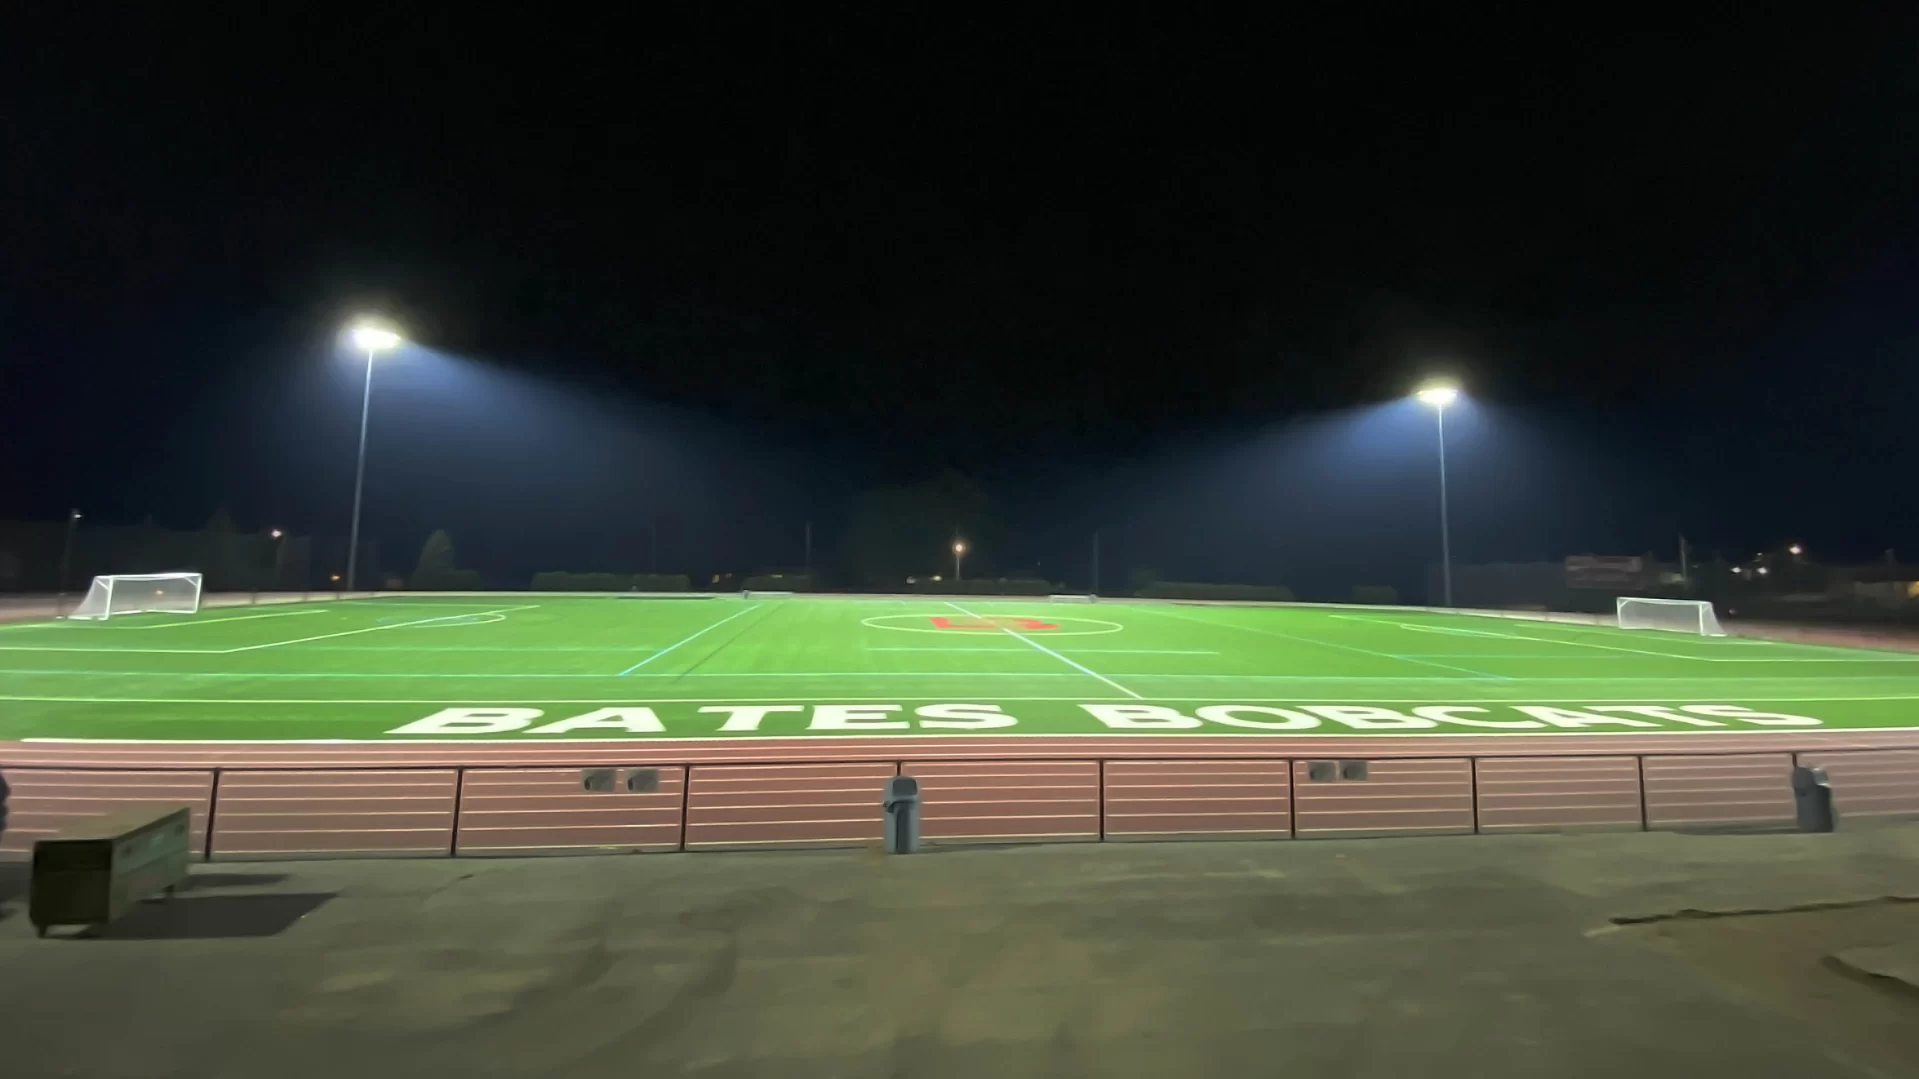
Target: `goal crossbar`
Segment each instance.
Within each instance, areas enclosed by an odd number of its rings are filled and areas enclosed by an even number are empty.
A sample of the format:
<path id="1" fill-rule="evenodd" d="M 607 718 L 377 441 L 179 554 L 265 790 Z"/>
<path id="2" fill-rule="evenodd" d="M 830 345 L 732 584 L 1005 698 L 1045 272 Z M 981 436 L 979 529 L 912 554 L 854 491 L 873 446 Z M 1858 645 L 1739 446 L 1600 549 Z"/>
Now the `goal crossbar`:
<path id="1" fill-rule="evenodd" d="M 1698 600 L 1621 596 L 1616 600 L 1616 621 L 1620 629 L 1656 629 L 1710 636 L 1726 636 L 1710 601 Z"/>
<path id="2" fill-rule="evenodd" d="M 67 618 L 82 620 L 104 620 L 114 616 L 141 613 L 173 613 L 190 614 L 198 612 L 202 593 L 202 575 L 198 573 L 160 573 L 155 574 L 104 575 L 94 577 L 86 595 Z"/>

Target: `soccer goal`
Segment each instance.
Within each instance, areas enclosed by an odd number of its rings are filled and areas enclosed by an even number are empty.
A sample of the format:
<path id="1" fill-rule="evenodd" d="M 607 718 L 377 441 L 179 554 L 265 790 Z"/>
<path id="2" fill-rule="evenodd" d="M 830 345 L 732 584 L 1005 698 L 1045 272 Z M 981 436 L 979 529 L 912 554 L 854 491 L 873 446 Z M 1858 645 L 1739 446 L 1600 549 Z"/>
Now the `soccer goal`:
<path id="1" fill-rule="evenodd" d="M 202 575 L 198 573 L 166 573 L 160 574 L 95 576 L 87 594 L 75 610 L 66 616 L 71 619 L 103 620 L 114 616 L 150 612 L 195 614 L 199 608 L 202 589 Z"/>
<path id="2" fill-rule="evenodd" d="M 1719 623 L 1711 603 L 1707 601 L 1630 597 L 1618 597 L 1616 606 L 1617 624 L 1621 629 L 1658 629 L 1709 636 L 1726 636 Z"/>

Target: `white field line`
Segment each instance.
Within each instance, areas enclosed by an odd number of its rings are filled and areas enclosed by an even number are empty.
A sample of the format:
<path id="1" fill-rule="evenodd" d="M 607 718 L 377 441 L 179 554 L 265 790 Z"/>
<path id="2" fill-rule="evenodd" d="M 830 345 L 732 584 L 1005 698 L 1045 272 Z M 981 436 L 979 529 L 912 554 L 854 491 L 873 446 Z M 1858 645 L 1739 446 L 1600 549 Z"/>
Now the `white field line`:
<path id="1" fill-rule="evenodd" d="M 326 608 L 318 608 L 208 618 L 196 616 L 176 621 L 153 624 L 113 626 L 110 622 L 104 627 L 111 632 L 139 631 L 176 628 L 257 619 L 287 617 L 326 613 Z"/>
<path id="2" fill-rule="evenodd" d="M 542 704 L 555 705 L 588 704 L 611 705 L 770 703 L 865 701 L 904 703 L 952 701 L 952 696 L 895 695 L 879 697 L 821 696 L 646 698 L 459 697 L 363 699 L 320 698 L 175 698 L 0 695 L 0 701 L 58 703 L 257 705 L 413 704 L 450 705 Z M 1436 702 L 1432 696 L 1411 698 L 1262 696 L 1200 697 L 1173 695 L 1154 698 L 1177 704 L 1200 703 L 1250 703 L 1399 704 L 1428 705 Z M 1602 697 L 1587 695 L 1567 697 L 1458 697 L 1445 701 L 1450 704 L 1527 704 L 1584 703 L 1594 706 L 1613 704 L 1674 704 L 1674 697 Z M 1755 696 L 1736 694 L 1687 703 L 1798 703 L 1919 701 L 1919 695 L 1809 696 Z M 991 702 L 1090 702 L 1121 699 L 1078 696 L 993 696 Z M 1855 730 L 1899 730 L 1911 728 L 1860 727 Z M 1130 699 L 1146 699 L 1128 691 Z M 1815 728 L 1793 728 L 1802 732 Z M 261 717 L 264 721 L 281 717 Z"/>
<path id="3" fill-rule="evenodd" d="M 757 609 L 761 604 L 749 604 L 741 610 L 703 628 L 663 649 L 656 651 L 645 659 L 618 673 L 617 677 L 624 677 L 716 628 Z"/>
<path id="4" fill-rule="evenodd" d="M 1143 696 L 1065 656 L 1018 633 L 1003 625 L 993 623 L 1004 632 L 1038 650 L 1049 655 L 1090 676 L 1138 700 L 1145 700 Z M 980 616 L 948 600 L 947 605 L 969 617 L 978 619 Z"/>
<path id="5" fill-rule="evenodd" d="M 1563 637 L 1541 636 L 1490 630 L 1476 630 L 1469 632 L 1460 632 L 1460 636 L 1489 637 L 1597 649 L 1698 662 L 1744 664 L 1756 663 L 1919 662 L 1919 656 L 1865 654 L 1849 658 L 1844 656 L 1805 658 L 1784 656 L 1716 657 L 1600 643 Z M 1714 642 L 1715 646 L 1757 643 L 1789 648 L 1804 648 L 1843 652 L 1870 652 L 1865 649 L 1849 649 L 1842 647 L 1740 638 Z M 1540 624 L 1566 629 L 1586 636 L 1628 632 L 1601 628 L 1568 626 L 1549 622 Z M 1384 617 L 1368 617 L 1334 614 L 1332 618 L 1390 626 L 1403 624 Z M 1488 656 L 1485 658 L 1521 658 Z M 1561 658 L 1576 658 L 1570 654 Z"/>
<path id="6" fill-rule="evenodd" d="M 869 646 L 866 651 L 885 652 L 939 652 L 944 653 L 961 652 L 1019 653 L 1023 650 L 997 647 L 937 646 Z M 1204 650 L 1078 648 L 1062 648 L 1057 651 L 1072 654 L 1100 653 L 1105 654 L 1191 655 L 1218 655 L 1218 651 Z"/>
<path id="7" fill-rule="evenodd" d="M 504 614 L 508 612 L 538 608 L 538 604 L 497 608 L 486 611 L 441 616 L 343 631 L 284 641 L 272 642 L 220 650 L 216 654 L 230 654 L 283 646 L 373 632 L 383 631 L 444 621 L 454 618 L 468 618 L 478 614 Z"/>
<path id="8" fill-rule="evenodd" d="M 697 679 L 796 679 L 835 678 L 847 680 L 905 678 L 929 679 L 1078 677 L 1072 671 L 992 671 L 970 670 L 920 671 L 761 671 L 607 674 L 592 672 L 348 672 L 326 671 L 155 671 L 88 668 L 70 669 L 0 668 L 0 677 L 133 677 L 163 679 L 286 678 L 415 680 L 420 679 L 526 679 L 688 678 Z M 1449 676 L 1397 675 L 1287 675 L 1173 672 L 1112 672 L 1112 677 L 1128 679 L 1322 683 L 1407 683 L 1436 684 L 1463 681 Z M 1598 676 L 1527 676 L 1525 683 L 1603 683 L 1611 685 L 1649 683 L 1681 683 L 1685 684 L 1797 682 L 1806 679 L 1803 675 L 1736 675 Z M 1818 681 L 1911 681 L 1907 675 L 1854 675 L 1824 678 Z"/>
<path id="9" fill-rule="evenodd" d="M 1394 738 L 1445 743 L 1463 740 L 1545 738 L 1578 739 L 1613 737 L 1693 737 L 1709 739 L 1756 736 L 1784 739 L 1796 735 L 1843 736 L 1919 732 L 1919 726 L 1900 727 L 1707 729 L 1681 728 L 1619 730 L 1548 730 L 1371 734 L 1359 730 L 1170 732 L 1123 733 L 1118 731 L 1053 733 L 1004 731 L 968 736 L 960 741 L 936 741 L 955 738 L 951 734 L 911 730 L 878 735 L 763 732 L 704 736 L 635 736 L 620 738 L 543 736 L 442 738 L 387 737 L 378 739 L 150 739 L 37 736 L 15 739 L 23 743 L 165 746 L 186 745 L 366 745 L 388 747 L 416 745 L 545 744 L 559 746 L 691 743 L 714 747 L 737 742 L 780 741 L 829 745 L 836 741 L 853 741 L 870 750 L 878 740 L 932 742 L 915 748 L 967 748 L 1004 739 L 1061 740 L 1095 739 L 1118 743 L 1137 739 L 1176 739 L 1181 741 Z M 1861 748 L 1890 752 L 1913 752 L 1912 746 L 1889 747 L 1824 740 L 1808 751 L 1834 751 Z M 772 763 L 812 763 L 803 758 L 788 762 L 768 761 Z M 1029 700 L 1053 700 L 1057 698 L 1025 698 Z M 834 697 L 831 701 L 857 699 Z"/>
<path id="10" fill-rule="evenodd" d="M 222 654 L 227 650 L 215 649 L 180 649 L 79 647 L 26 645 L 22 646 L 0 645 L 0 651 L 45 652 L 105 654 L 172 654 L 213 655 Z"/>
<path id="11" fill-rule="evenodd" d="M 1406 663 L 1412 663 L 1451 671 L 1484 680 L 1510 681 L 1508 677 L 1446 664 L 1398 656 L 1369 649 L 1229 622 L 1213 622 L 1188 617 L 1169 610 L 1149 607 L 1141 607 L 1167 616 L 1209 627 L 1222 626 L 1312 645 Z"/>

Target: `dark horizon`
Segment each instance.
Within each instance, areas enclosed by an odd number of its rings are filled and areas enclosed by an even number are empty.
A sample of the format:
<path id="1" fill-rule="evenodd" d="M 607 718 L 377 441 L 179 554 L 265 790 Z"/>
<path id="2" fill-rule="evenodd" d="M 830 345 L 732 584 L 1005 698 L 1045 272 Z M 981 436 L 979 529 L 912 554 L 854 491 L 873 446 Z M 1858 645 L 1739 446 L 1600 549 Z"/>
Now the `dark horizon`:
<path id="1" fill-rule="evenodd" d="M 245 27 L 117 16 L 110 31 L 52 12 L 5 46 L 17 113 L 0 153 L 4 274 L 0 517 L 198 525 L 222 506 L 243 526 L 343 535 L 350 506 L 360 370 L 333 335 L 363 310 L 393 317 L 420 347 L 378 371 L 368 472 L 367 531 L 399 571 L 435 527 L 492 572 L 790 565 L 810 519 L 821 561 L 839 556 L 875 491 L 962 475 L 976 482 L 991 512 L 982 566 L 1082 576 L 1092 531 L 1108 535 L 1107 568 L 1335 591 L 1355 583 L 1415 584 L 1438 552 L 1431 416 L 1401 399 L 1427 373 L 1456 374 L 1472 397 L 1449 432 L 1455 557 L 1465 562 L 1672 551 L 1682 531 L 1703 557 L 1798 543 L 1831 560 L 1919 548 L 1919 519 L 1896 485 L 1919 460 L 1907 431 L 1919 321 L 1908 298 L 1919 263 L 1919 77 L 1907 63 L 1919 17 L 1869 8 L 1819 24 L 1706 11 L 1667 18 L 1657 36 L 1549 12 L 1525 19 L 1325 20 L 1158 14 L 1142 6 L 1084 21 L 1058 12 L 962 22 L 915 10 L 821 21 L 702 11 L 606 35 L 388 14 L 362 23 L 275 13 Z"/>

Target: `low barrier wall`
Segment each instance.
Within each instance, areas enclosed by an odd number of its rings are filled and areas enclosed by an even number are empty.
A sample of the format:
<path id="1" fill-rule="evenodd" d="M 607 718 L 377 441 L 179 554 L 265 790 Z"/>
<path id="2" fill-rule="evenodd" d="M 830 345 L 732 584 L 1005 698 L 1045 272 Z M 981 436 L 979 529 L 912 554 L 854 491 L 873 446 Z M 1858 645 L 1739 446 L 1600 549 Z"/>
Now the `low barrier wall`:
<path id="1" fill-rule="evenodd" d="M 194 848 L 206 859 L 368 856 L 462 856 L 558 852 L 636 852 L 875 844 L 881 835 L 880 790 L 886 778 L 903 773 L 921 779 L 926 840 L 938 844 L 1220 838 L 1291 839 L 1538 831 L 1791 828 L 1794 816 L 1789 774 L 1799 763 L 1827 768 L 1842 821 L 1919 815 L 1919 735 L 1888 733 L 1877 748 L 1861 748 L 1852 738 L 1692 737 L 1666 752 L 1673 739 L 1566 736 L 1530 752 L 1512 752 L 1513 739 L 1338 739 L 1311 746 L 1296 738 L 1267 748 L 1246 739 L 823 740 L 713 745 L 469 746 L 469 760 L 446 746 L 221 749 L 143 746 L 116 759 L 105 746 L 63 751 L 26 743 L 0 744 L 6 804 L 0 858 L 22 858 L 34 842 L 75 820 L 135 803 L 183 803 L 192 810 Z"/>

